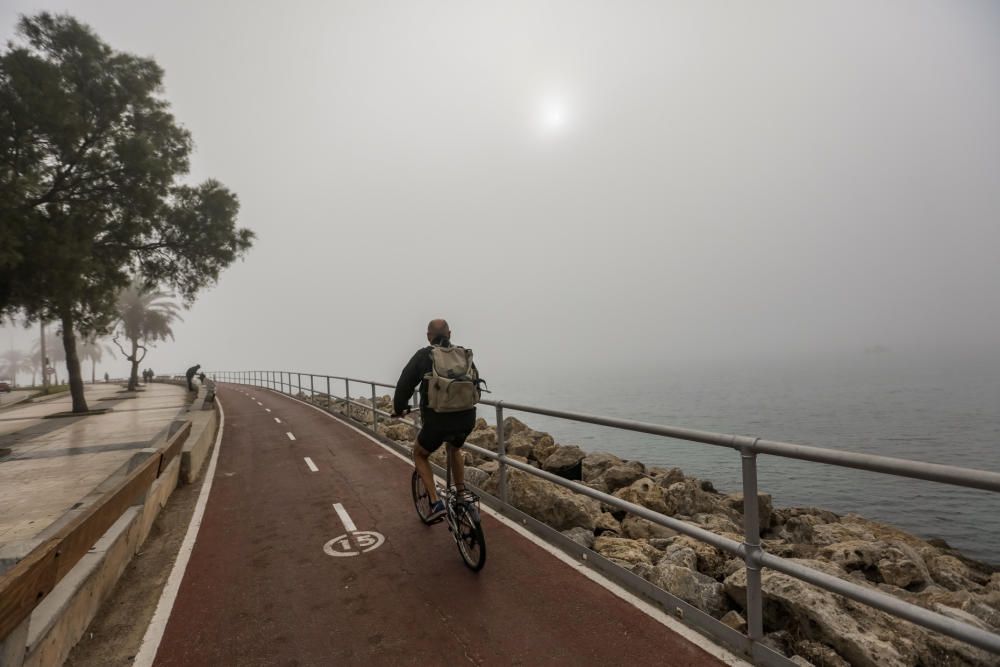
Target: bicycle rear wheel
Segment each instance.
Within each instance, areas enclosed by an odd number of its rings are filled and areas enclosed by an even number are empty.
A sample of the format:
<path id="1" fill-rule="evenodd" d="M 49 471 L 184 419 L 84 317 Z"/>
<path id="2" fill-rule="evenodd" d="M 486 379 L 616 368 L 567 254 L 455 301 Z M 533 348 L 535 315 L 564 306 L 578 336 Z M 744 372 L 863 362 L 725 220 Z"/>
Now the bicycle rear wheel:
<path id="1" fill-rule="evenodd" d="M 412 475 L 411 486 L 412 495 L 416 511 L 421 520 L 426 524 L 432 523 L 427 518 L 430 514 L 430 507 L 431 503 L 430 496 L 418 472 L 414 470 Z"/>
<path id="2" fill-rule="evenodd" d="M 464 506 L 459 506 L 456 510 L 456 521 L 458 528 L 456 539 L 462 559 L 469 568 L 477 572 L 484 567 L 486 559 L 486 544 L 480 521 L 474 512 Z"/>

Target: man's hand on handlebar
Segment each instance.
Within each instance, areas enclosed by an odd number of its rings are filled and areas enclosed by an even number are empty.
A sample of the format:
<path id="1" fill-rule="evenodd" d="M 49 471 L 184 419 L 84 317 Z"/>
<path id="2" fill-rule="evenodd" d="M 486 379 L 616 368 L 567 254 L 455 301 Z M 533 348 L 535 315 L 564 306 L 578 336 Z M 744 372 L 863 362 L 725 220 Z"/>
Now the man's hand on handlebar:
<path id="1" fill-rule="evenodd" d="M 398 419 L 402 419 L 411 412 L 410 408 L 408 406 L 402 413 L 394 411 L 390 418 Z"/>

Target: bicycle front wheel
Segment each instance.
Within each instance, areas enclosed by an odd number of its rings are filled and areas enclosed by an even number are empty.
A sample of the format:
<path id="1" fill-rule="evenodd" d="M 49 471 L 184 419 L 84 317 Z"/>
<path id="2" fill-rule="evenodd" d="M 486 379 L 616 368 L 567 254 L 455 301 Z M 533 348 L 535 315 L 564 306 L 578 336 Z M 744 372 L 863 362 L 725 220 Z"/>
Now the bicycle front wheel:
<path id="1" fill-rule="evenodd" d="M 431 503 L 430 496 L 418 472 L 414 470 L 412 475 L 411 486 L 412 495 L 416 511 L 423 523 L 427 524 L 432 523 L 427 519 L 430 515 L 430 509 Z"/>
<path id="2" fill-rule="evenodd" d="M 460 507 L 455 510 L 458 529 L 456 539 L 461 556 L 466 565 L 474 571 L 480 571 L 486 563 L 486 546 L 481 524 L 477 516 L 466 507 Z"/>

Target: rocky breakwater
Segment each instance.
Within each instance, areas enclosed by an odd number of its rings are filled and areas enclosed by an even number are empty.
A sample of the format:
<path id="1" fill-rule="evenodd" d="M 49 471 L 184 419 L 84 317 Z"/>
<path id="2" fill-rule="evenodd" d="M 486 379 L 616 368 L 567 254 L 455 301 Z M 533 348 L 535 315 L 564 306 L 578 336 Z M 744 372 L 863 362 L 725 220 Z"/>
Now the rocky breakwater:
<path id="1" fill-rule="evenodd" d="M 767 551 L 837 577 L 877 590 L 993 633 L 1000 633 L 1000 572 L 992 566 L 971 560 L 941 541 L 924 539 L 855 514 L 840 515 L 820 508 L 802 507 L 774 508 L 768 494 L 758 496 L 762 545 Z M 746 576 L 743 561 L 711 546 L 519 470 L 508 469 L 508 499 L 516 507 L 612 561 L 745 633 Z M 801 664 L 822 667 L 857 665 L 865 667 L 999 665 L 1000 658 L 766 568 L 762 574 L 766 644 Z M 741 542 L 743 498 L 739 493 L 722 493 L 708 481 L 686 476 L 679 467 L 651 467 L 604 452 L 587 452 L 576 446 L 557 444 L 551 435 L 534 430 L 513 417 L 504 422 L 509 457 Z M 470 480 L 488 493 L 497 494 L 498 463 L 466 452 Z M 480 419 L 468 442 L 495 452 L 497 448 L 496 429 Z M 415 430 L 400 422 L 379 424 L 381 435 L 411 444 Z"/>

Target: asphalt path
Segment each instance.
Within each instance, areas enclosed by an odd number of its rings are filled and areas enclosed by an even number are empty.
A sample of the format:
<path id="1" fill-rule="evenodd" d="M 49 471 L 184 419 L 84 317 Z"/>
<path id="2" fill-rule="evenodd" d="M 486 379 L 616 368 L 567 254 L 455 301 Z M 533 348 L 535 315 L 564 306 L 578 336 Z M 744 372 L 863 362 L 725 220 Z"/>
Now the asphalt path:
<path id="1" fill-rule="evenodd" d="M 209 665 L 442 665 L 447 664 L 550 665 L 724 665 L 646 613 L 590 579 L 503 523 L 483 514 L 489 558 L 482 572 L 473 573 L 464 566 L 444 523 L 426 526 L 415 515 L 410 494 L 411 465 L 345 424 L 299 402 L 266 390 L 220 385 L 217 394 L 225 410 L 225 425 L 214 479 L 201 527 L 154 662 L 161 667 Z"/>

